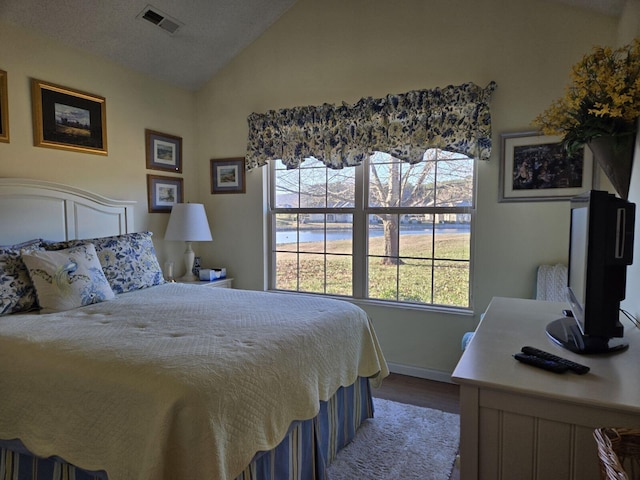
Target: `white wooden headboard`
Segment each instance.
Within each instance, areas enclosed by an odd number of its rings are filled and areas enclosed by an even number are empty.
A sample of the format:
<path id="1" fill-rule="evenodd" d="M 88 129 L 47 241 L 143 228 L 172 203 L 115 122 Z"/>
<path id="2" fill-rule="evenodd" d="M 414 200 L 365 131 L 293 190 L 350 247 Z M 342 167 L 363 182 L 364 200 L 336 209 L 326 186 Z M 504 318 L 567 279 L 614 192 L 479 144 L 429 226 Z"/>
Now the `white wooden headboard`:
<path id="1" fill-rule="evenodd" d="M 110 199 L 94 193 L 66 185 L 37 180 L 14 178 L 0 178 L 0 245 L 9 245 L 37 238 L 54 241 L 100 237 L 133 232 L 133 205 L 137 202 Z"/>

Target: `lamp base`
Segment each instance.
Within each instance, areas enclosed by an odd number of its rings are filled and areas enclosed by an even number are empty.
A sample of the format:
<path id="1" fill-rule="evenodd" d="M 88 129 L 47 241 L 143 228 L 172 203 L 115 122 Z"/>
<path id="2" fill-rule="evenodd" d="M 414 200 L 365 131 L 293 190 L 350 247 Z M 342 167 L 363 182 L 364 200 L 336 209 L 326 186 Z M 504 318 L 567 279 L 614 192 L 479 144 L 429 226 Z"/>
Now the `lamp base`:
<path id="1" fill-rule="evenodd" d="M 182 282 L 191 282 L 199 280 L 193 272 L 193 266 L 195 258 L 195 253 L 193 252 L 191 242 L 187 240 L 186 245 L 186 249 L 183 256 L 185 264 L 185 275 L 179 279 Z"/>

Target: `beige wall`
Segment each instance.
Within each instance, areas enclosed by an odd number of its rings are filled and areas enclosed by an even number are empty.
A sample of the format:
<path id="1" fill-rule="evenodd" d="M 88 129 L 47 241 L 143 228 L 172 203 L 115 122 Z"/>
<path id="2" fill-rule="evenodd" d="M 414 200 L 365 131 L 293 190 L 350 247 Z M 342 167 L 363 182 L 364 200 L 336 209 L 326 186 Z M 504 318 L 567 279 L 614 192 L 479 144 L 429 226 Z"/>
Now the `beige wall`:
<path id="1" fill-rule="evenodd" d="M 167 257 L 180 263 L 181 245 L 161 241 L 168 215 L 147 213 L 144 128 L 151 128 L 183 137 L 186 200 L 205 202 L 212 226 L 213 242 L 194 246 L 207 265 L 226 266 L 240 288 L 262 289 L 264 284 L 265 182 L 264 169 L 248 172 L 245 195 L 210 195 L 209 159 L 244 156 L 247 131 L 246 118 L 249 113 L 299 105 L 352 102 L 360 98 L 471 81 L 483 86 L 493 79 L 499 84 L 493 98 L 494 153 L 490 162 L 478 165 L 478 213 L 475 233 L 474 316 L 365 306 L 374 323 L 387 359 L 400 371 L 445 379 L 457 363 L 461 333 L 473 328 L 493 295 L 527 297 L 533 295 L 535 268 L 540 263 L 566 260 L 567 227 L 567 203 L 498 203 L 499 133 L 531 130 L 531 120 L 562 92 L 570 66 L 595 44 L 614 44 L 618 38 L 618 20 L 553 3 L 533 0 L 405 0 L 396 3 L 383 0 L 302 0 L 196 95 L 154 80 L 108 62 L 7 25 L 0 25 L 0 68 L 9 73 L 11 144 L 0 143 L 0 176 L 32 177 L 71 184 L 113 197 L 137 200 L 136 230 L 153 230 L 162 263 Z M 108 157 L 33 147 L 29 82 L 31 76 L 107 97 Z"/>
<path id="2" fill-rule="evenodd" d="M 195 180 L 195 94 L 151 79 L 105 60 L 59 44 L 3 23 L 0 27 L 0 69 L 7 71 L 10 126 L 10 144 L 0 143 L 0 177 L 25 177 L 53 181 L 87 189 L 111 198 L 136 200 L 135 213 L 135 231 L 152 230 L 160 255 L 164 252 L 162 238 L 168 217 L 166 214 L 148 214 L 147 207 L 146 173 L 163 174 L 163 172 L 146 170 L 144 131 L 149 128 L 183 137 L 184 175 L 186 200 L 196 200 L 198 184 Z M 31 77 L 105 97 L 106 101 L 108 156 L 102 156 L 33 146 L 30 83 Z M 169 244 L 169 250 L 184 247 Z"/>
<path id="3" fill-rule="evenodd" d="M 356 101 L 360 98 L 471 81 L 483 86 L 493 79 L 499 84 L 492 101 L 494 151 L 491 161 L 478 165 L 478 211 L 475 235 L 475 267 L 473 288 L 475 316 L 470 316 L 365 306 L 371 316 L 388 360 L 402 371 L 441 377 L 452 371 L 460 355 L 460 336 L 472 327 L 493 296 L 531 297 L 534 292 L 535 270 L 539 263 L 567 261 L 568 203 L 498 203 L 499 133 L 531 130 L 530 121 L 556 97 L 562 94 L 570 66 L 595 44 L 610 44 L 616 41 L 617 20 L 559 4 L 532 0 L 439 1 L 407 0 L 392 3 L 384 0 L 302 0 L 197 94 L 199 151 L 204 158 L 244 155 L 248 113 L 293 106 Z M 204 199 L 214 222 L 213 258 L 230 266 L 239 287 L 261 289 L 264 281 L 263 239 L 264 231 L 263 170 L 248 172 L 248 195 L 216 195 Z M 199 164 L 201 189 L 205 188 L 207 165 Z"/>
<path id="4" fill-rule="evenodd" d="M 624 3 L 623 13 L 620 19 L 618 27 L 618 45 L 623 45 L 631 43 L 633 39 L 640 36 L 640 0 L 626 0 Z"/>

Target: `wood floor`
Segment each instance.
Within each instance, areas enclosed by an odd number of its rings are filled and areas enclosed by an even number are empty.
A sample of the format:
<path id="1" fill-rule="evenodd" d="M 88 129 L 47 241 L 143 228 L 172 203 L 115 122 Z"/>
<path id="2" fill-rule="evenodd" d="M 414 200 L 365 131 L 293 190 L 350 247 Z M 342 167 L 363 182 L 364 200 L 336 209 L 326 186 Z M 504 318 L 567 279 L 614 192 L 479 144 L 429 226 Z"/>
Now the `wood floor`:
<path id="1" fill-rule="evenodd" d="M 372 388 L 372 393 L 374 397 L 390 400 L 398 402 L 436 409 L 447 412 L 459 414 L 459 385 L 433 381 L 407 376 L 396 374 L 390 374 L 390 376 L 384 379 L 383 384 L 380 388 Z M 459 468 L 455 467 L 451 475 L 450 480 L 460 480 L 460 475 Z"/>
<path id="2" fill-rule="evenodd" d="M 445 383 L 392 373 L 388 377 L 383 380 L 383 385 L 379 388 L 372 388 L 373 396 L 385 399 L 418 406 L 436 409 L 447 412 L 459 414 L 459 386 L 455 384 Z"/>

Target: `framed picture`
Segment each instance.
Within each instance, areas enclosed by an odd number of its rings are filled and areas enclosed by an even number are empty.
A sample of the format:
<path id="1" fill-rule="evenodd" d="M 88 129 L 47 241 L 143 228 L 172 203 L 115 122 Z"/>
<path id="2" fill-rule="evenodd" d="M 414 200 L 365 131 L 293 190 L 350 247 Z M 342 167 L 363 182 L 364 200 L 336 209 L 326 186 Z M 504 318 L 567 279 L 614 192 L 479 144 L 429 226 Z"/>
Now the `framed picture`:
<path id="1" fill-rule="evenodd" d="M 240 158 L 216 159 L 211 159 L 211 194 L 226 193 L 245 193 L 246 189 L 245 184 L 245 161 L 243 157 Z"/>
<path id="2" fill-rule="evenodd" d="M 560 136 L 545 136 L 537 132 L 527 132 L 523 133 L 510 133 L 501 135 L 502 144 L 500 170 L 500 202 L 566 200 L 593 188 L 594 168 L 593 155 L 588 148 L 583 149 L 580 153 L 570 158 L 562 146 Z"/>
<path id="3" fill-rule="evenodd" d="M 34 141 L 35 146 L 61 149 L 94 154 L 107 155 L 106 118 L 106 103 L 103 97 L 32 79 L 32 94 Z"/>
<path id="4" fill-rule="evenodd" d="M 0 142 L 4 142 L 9 143 L 9 125 L 8 104 L 7 71 L 0 70 Z"/>
<path id="5" fill-rule="evenodd" d="M 148 169 L 163 170 L 171 171 L 177 173 L 182 173 L 182 139 L 183 138 L 147 129 L 145 131 L 146 155 L 146 165 Z"/>
<path id="6" fill-rule="evenodd" d="M 161 176 L 151 175 L 147 175 L 148 205 L 148 209 L 149 213 L 170 213 L 173 205 L 177 203 L 183 203 L 183 178 Z"/>

